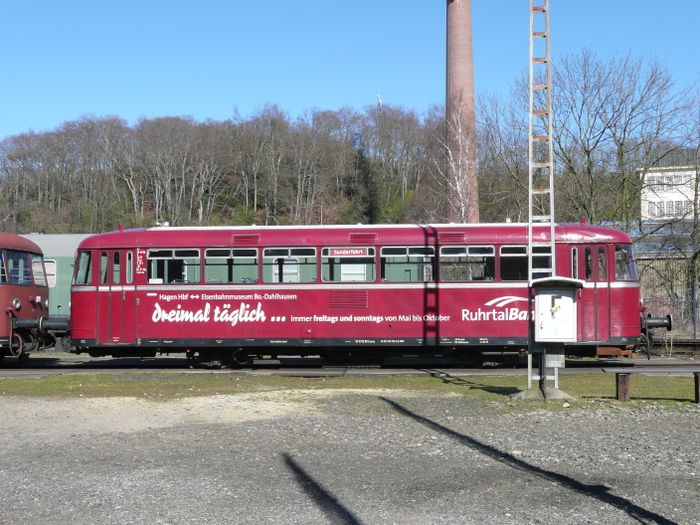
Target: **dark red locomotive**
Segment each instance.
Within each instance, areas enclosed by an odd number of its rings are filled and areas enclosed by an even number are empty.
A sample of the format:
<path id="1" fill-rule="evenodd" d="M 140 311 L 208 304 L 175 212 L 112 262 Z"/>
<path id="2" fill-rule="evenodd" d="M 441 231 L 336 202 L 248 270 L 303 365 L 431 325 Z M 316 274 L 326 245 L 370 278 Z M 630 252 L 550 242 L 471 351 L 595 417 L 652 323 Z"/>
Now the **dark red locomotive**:
<path id="1" fill-rule="evenodd" d="M 526 224 L 478 224 L 474 225 L 438 225 L 180 228 L 169 227 L 120 231 L 93 236 L 80 243 L 76 257 L 71 310 L 71 338 L 76 351 L 99 355 L 149 355 L 159 352 L 182 352 L 223 359 L 242 359 L 254 355 L 339 355 L 361 352 L 394 352 L 398 354 L 511 354 L 524 352 L 528 344 L 529 295 Z M 582 281 L 576 303 L 576 341 L 567 344 L 569 353 L 592 353 L 597 346 L 627 348 L 637 344 L 640 337 L 640 287 L 629 236 L 614 229 L 576 224 L 556 226 L 556 274 Z M 539 238 L 548 237 L 548 229 L 543 227 Z"/>
<path id="2" fill-rule="evenodd" d="M 0 303 L 4 309 L 0 324 L 0 358 L 7 356 L 16 356 L 23 360 L 32 351 L 37 350 L 50 343 L 50 337 L 45 333 L 43 324 L 46 320 L 48 312 L 48 292 L 47 281 L 41 249 L 33 242 L 21 237 L 6 233 L 0 233 Z"/>

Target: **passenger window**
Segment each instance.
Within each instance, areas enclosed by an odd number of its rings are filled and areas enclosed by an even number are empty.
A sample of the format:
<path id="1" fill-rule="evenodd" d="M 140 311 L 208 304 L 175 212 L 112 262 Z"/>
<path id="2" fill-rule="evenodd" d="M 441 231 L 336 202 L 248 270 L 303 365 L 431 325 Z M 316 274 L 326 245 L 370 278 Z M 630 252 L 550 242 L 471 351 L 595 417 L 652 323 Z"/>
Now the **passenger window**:
<path id="1" fill-rule="evenodd" d="M 440 249 L 440 279 L 447 282 L 454 281 L 469 281 L 492 280 L 495 278 L 495 251 L 493 246 L 445 246 Z"/>
<path id="2" fill-rule="evenodd" d="M 576 279 L 578 278 L 579 274 L 578 252 L 578 248 L 572 248 L 571 253 L 571 276 Z"/>
<path id="3" fill-rule="evenodd" d="M 533 254 L 532 260 L 533 270 L 533 278 L 538 279 L 536 278 L 550 277 L 552 273 L 551 269 L 552 265 L 551 248 L 548 246 L 532 246 Z"/>
<path id="4" fill-rule="evenodd" d="M 607 281 L 607 249 L 604 247 L 600 247 L 598 250 L 598 281 Z"/>
<path id="5" fill-rule="evenodd" d="M 375 248 L 371 247 L 328 247 L 322 249 L 321 275 L 324 282 L 374 282 L 376 278 L 375 265 Z"/>
<path id="6" fill-rule="evenodd" d="M 435 249 L 433 247 L 417 246 L 419 247 L 387 247 L 381 248 L 380 269 L 381 280 L 389 282 L 430 282 L 434 280 Z"/>
<path id="7" fill-rule="evenodd" d="M 126 253 L 126 283 L 129 284 L 133 283 L 133 252 L 130 251 Z"/>
<path id="8" fill-rule="evenodd" d="M 315 248 L 267 248 L 263 250 L 263 281 L 267 283 L 304 283 L 315 282 L 317 278 L 317 261 Z"/>
<path id="9" fill-rule="evenodd" d="M 585 280 L 589 281 L 592 280 L 593 274 L 593 266 L 592 251 L 590 247 L 585 248 L 585 262 L 584 260 L 585 268 Z"/>
<path id="10" fill-rule="evenodd" d="M 113 284 L 120 284 L 121 270 L 120 252 L 114 252 L 113 269 Z"/>
<path id="11" fill-rule="evenodd" d="M 107 275 L 108 257 L 107 252 L 101 252 L 100 261 L 100 283 L 105 284 L 107 281 Z"/>
<path id="12" fill-rule="evenodd" d="M 257 249 L 227 248 L 214 248 L 205 251 L 205 282 L 210 284 L 225 283 L 256 283 L 258 279 L 258 270 Z"/>
<path id="13" fill-rule="evenodd" d="M 528 281 L 527 271 L 528 273 L 527 246 L 502 246 L 500 249 L 500 279 L 506 281 L 523 280 Z"/>
<path id="14" fill-rule="evenodd" d="M 156 249 L 148 251 L 147 260 L 147 276 L 149 284 L 195 284 L 200 282 L 200 261 L 198 249 Z"/>

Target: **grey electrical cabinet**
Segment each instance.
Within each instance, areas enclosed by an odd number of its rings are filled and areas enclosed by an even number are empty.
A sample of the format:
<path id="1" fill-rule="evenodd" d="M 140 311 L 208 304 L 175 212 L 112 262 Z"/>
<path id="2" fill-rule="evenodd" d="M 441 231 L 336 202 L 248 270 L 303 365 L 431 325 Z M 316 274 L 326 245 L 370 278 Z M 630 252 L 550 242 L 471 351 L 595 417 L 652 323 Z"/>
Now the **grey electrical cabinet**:
<path id="1" fill-rule="evenodd" d="M 534 296 L 534 334 L 535 342 L 546 343 L 569 343 L 577 341 L 577 300 L 579 292 L 583 284 L 581 280 L 559 277 L 549 277 L 532 281 Z"/>

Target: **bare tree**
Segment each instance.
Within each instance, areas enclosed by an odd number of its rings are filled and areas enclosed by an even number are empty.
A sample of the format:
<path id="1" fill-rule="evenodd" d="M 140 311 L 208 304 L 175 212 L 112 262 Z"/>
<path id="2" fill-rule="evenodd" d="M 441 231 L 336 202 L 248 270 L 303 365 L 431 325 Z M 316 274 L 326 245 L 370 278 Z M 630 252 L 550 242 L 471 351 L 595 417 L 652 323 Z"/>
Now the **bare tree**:
<path id="1" fill-rule="evenodd" d="M 345 222 L 355 223 L 360 220 L 356 204 L 359 184 L 355 164 L 356 157 L 355 140 L 361 134 L 362 116 L 352 109 L 343 108 L 337 111 L 313 111 L 307 125 L 311 128 L 316 146 L 317 174 L 313 193 L 309 195 L 313 201 L 313 210 L 307 208 L 307 215 L 305 220 L 319 224 Z M 299 131 L 303 132 L 303 126 L 297 126 Z"/>
<path id="2" fill-rule="evenodd" d="M 479 102 L 478 140 L 479 148 L 479 179 L 480 211 L 482 219 L 486 222 L 496 222 L 511 219 L 517 221 L 526 221 L 528 216 L 527 203 L 528 181 L 528 123 L 526 119 L 526 113 L 522 111 L 522 98 L 514 94 L 513 98 L 503 104 L 495 97 L 482 98 Z"/>
<path id="3" fill-rule="evenodd" d="M 592 223 L 604 219 L 622 220 L 628 228 L 632 218 L 638 215 L 638 182 L 637 171 L 667 153 L 677 145 L 678 131 L 682 124 L 684 102 L 681 96 L 674 93 L 670 73 L 656 63 L 647 64 L 640 60 L 634 60 L 629 54 L 606 61 L 600 60 L 591 50 L 584 50 L 578 54 L 564 57 L 554 72 L 555 151 L 561 170 L 557 187 L 561 205 L 558 209 L 561 218 L 572 219 L 584 217 Z"/>
<path id="4" fill-rule="evenodd" d="M 186 218 L 183 212 L 189 200 L 187 195 L 191 188 L 191 164 L 194 145 L 193 129 L 195 125 L 191 119 L 169 117 L 140 121 L 136 130 L 136 134 L 139 146 L 138 159 L 150 193 L 156 222 L 166 221 L 178 223 Z"/>
<path id="5" fill-rule="evenodd" d="M 66 123 L 53 131 L 9 137 L 0 143 L 0 217 L 2 228 L 41 231 L 95 231 L 113 227 L 118 221 L 135 226 L 165 220 L 180 224 L 239 223 L 318 223 L 471 221 L 470 208 L 475 187 L 453 173 L 467 173 L 478 167 L 479 216 L 487 221 L 524 220 L 527 215 L 527 84 L 521 76 L 507 97 L 482 98 L 477 106 L 478 134 L 466 130 L 459 114 L 446 121 L 444 107 L 431 108 L 425 114 L 386 105 L 357 110 L 312 111 L 293 121 L 278 106 L 267 106 L 248 119 L 199 123 L 181 116 L 142 120 L 132 127 L 119 118 L 88 118 Z M 585 217 L 590 222 L 614 220 L 629 228 L 639 216 L 639 191 L 644 187 L 646 170 L 677 149 L 693 147 L 685 95 L 677 90 L 668 71 L 658 63 L 634 59 L 630 54 L 603 60 L 586 50 L 564 58 L 555 70 L 554 85 L 556 218 L 561 222 Z M 448 127 L 459 140 L 447 143 Z M 470 150 L 477 143 L 477 162 Z"/>
<path id="6" fill-rule="evenodd" d="M 464 222 L 479 222 L 478 197 L 478 187 L 473 183 L 472 178 L 469 174 L 477 171 L 475 149 L 476 139 L 470 126 L 465 126 L 466 119 L 461 115 L 462 107 L 457 105 L 457 109 L 449 116 L 445 118 L 445 126 L 451 130 L 447 133 L 443 132 L 446 128 L 434 127 L 445 134 L 434 136 L 432 140 L 433 144 L 439 146 L 431 148 L 431 158 L 433 171 L 434 193 L 437 200 L 439 210 L 436 214 L 438 220 Z"/>
<path id="7" fill-rule="evenodd" d="M 234 160 L 223 155 L 227 150 L 225 142 L 227 136 L 222 133 L 221 126 L 210 123 L 198 125 L 195 131 L 194 151 L 191 170 L 192 182 L 190 197 L 189 216 L 196 224 L 201 225 L 210 222 L 217 202 L 220 196 L 228 189 L 225 184 L 227 172 L 225 162 Z"/>
<path id="8" fill-rule="evenodd" d="M 399 201 L 406 206 L 412 198 L 421 174 L 421 158 L 423 154 L 421 140 L 421 123 L 416 113 L 385 105 L 378 105 L 366 108 L 366 118 L 362 133 L 365 153 L 377 162 L 382 191 L 381 206 L 386 209 L 395 201 Z"/>
<path id="9" fill-rule="evenodd" d="M 134 131 L 127 126 L 125 121 L 118 119 L 104 120 L 98 128 L 105 151 L 106 158 L 111 164 L 112 171 L 117 179 L 126 186 L 126 193 L 136 224 L 142 224 L 146 221 L 145 212 L 147 193 L 147 186 L 142 167 L 138 161 L 137 149 L 138 145 Z"/>

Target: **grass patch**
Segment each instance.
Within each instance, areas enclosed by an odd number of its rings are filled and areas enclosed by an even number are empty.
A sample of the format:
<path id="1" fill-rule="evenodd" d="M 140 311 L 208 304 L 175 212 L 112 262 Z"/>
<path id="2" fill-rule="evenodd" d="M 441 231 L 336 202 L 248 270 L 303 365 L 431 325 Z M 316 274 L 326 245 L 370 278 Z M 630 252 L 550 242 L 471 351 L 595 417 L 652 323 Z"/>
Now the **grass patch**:
<path id="1" fill-rule="evenodd" d="M 166 372 L 160 373 L 74 374 L 49 376 L 40 378 L 0 379 L 0 395 L 52 397 L 113 397 L 117 396 L 166 399 L 200 396 L 220 395 L 277 390 L 368 389 L 400 389 L 439 393 L 454 392 L 473 396 L 479 393 L 486 397 L 497 399 L 518 390 L 513 380 L 518 378 L 490 377 L 483 383 L 464 380 L 451 378 L 380 376 L 365 377 L 360 376 L 324 377 L 319 378 L 209 373 L 177 373 Z"/>
<path id="2" fill-rule="evenodd" d="M 50 397 L 128 397 L 170 399 L 181 397 L 206 396 L 221 394 L 232 394 L 256 390 L 245 377 L 233 377 L 216 374 L 154 373 L 117 373 L 115 374 L 82 374 L 54 375 L 41 378 L 11 379 L 0 380 L 0 394 L 6 395 Z"/>
<path id="3" fill-rule="evenodd" d="M 165 400 L 199 396 L 221 395 L 275 390 L 366 389 L 408 390 L 429 393 L 456 393 L 470 399 L 500 402 L 510 402 L 510 395 L 526 388 L 526 374 L 515 376 L 478 376 L 458 377 L 449 375 L 421 376 L 352 376 L 309 378 L 240 374 L 151 372 L 146 373 L 88 374 L 53 375 L 41 378 L 0 379 L 0 395 L 47 397 L 111 397 L 118 396 Z M 632 402 L 647 401 L 675 403 L 693 401 L 694 382 L 692 377 L 647 376 L 634 373 L 630 382 L 630 395 Z M 560 388 L 578 399 L 575 404 L 584 404 L 593 400 L 615 401 L 615 378 L 614 374 L 593 374 L 567 375 L 560 377 Z"/>
<path id="4" fill-rule="evenodd" d="M 630 400 L 659 401 L 694 401 L 694 377 L 662 376 L 653 376 L 637 373 L 631 375 L 629 388 Z M 591 374 L 581 377 L 586 377 L 586 383 L 572 381 L 569 389 L 569 383 L 571 376 L 565 376 L 562 389 L 580 399 L 603 399 L 616 400 L 615 374 Z"/>

